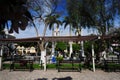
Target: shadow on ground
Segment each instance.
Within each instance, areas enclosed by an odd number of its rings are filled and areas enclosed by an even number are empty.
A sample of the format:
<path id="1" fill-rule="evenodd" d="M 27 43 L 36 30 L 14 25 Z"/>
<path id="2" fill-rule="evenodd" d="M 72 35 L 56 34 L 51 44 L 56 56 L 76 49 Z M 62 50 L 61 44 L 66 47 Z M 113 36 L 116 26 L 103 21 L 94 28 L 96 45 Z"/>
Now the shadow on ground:
<path id="1" fill-rule="evenodd" d="M 72 78 L 68 76 L 69 77 L 59 78 L 54 78 L 51 80 L 72 80 Z M 34 79 L 37 80 L 49 80 L 46 78 L 37 78 L 39 79 Z"/>

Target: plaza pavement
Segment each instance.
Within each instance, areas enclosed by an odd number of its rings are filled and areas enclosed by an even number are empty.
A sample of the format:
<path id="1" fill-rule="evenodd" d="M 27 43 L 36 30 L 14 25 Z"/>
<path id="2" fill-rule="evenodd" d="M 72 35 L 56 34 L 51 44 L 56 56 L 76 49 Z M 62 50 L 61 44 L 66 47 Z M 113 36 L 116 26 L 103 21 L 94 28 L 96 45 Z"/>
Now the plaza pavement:
<path id="1" fill-rule="evenodd" d="M 105 72 L 101 70 L 96 70 L 96 72 L 93 72 L 89 70 L 82 70 L 81 74 L 80 72 L 57 72 L 57 70 L 49 70 L 45 71 L 41 70 L 33 70 L 32 72 L 26 71 L 14 71 L 10 72 L 9 70 L 4 70 L 0 71 L 0 80 L 120 80 L 120 72 Z"/>

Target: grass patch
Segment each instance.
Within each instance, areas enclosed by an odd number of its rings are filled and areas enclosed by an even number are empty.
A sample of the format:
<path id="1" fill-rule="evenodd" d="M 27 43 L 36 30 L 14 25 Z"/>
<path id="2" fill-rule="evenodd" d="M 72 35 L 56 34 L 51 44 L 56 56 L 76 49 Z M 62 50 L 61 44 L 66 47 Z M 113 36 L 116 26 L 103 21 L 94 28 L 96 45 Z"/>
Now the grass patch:
<path id="1" fill-rule="evenodd" d="M 3 69 L 10 69 L 10 64 L 3 64 Z"/>
<path id="2" fill-rule="evenodd" d="M 75 67 L 79 67 L 79 64 L 72 64 L 74 65 L 67 63 L 63 63 L 65 64 L 60 64 L 61 67 L 68 68 L 72 68 L 74 66 Z M 80 68 L 82 66 L 80 63 Z"/>
<path id="3" fill-rule="evenodd" d="M 3 69 L 10 69 L 10 65 L 12 64 L 6 64 L 8 63 L 4 64 L 3 65 Z M 40 69 L 40 68 L 39 64 L 33 64 L 33 69 Z M 14 64 L 15 68 L 23 68 L 23 67 L 19 65 L 21 64 L 15 64 L 15 66 Z M 27 68 L 31 67 L 29 66 L 31 65 L 27 64 Z"/>
<path id="4" fill-rule="evenodd" d="M 57 69 L 58 65 L 56 64 L 47 64 L 47 69 Z M 62 67 L 67 68 L 71 68 L 72 66 L 72 64 L 68 63 L 63 63 L 65 64 L 60 64 L 61 69 Z M 112 63 L 107 65 L 112 68 L 113 67 L 118 67 L 119 69 L 120 65 L 120 64 L 114 64 Z M 10 64 L 6 63 L 4 64 L 3 65 L 3 69 L 10 69 Z M 33 68 L 36 69 L 41 69 L 41 68 L 40 64 L 33 64 Z M 103 68 L 103 65 L 95 65 L 95 67 L 99 69 Z M 84 68 L 82 69 L 86 68 L 84 69 L 88 68 L 88 66 L 87 68 L 84 64 L 80 64 L 80 68 Z M 17 68 L 21 68 L 19 64 L 15 64 L 16 69 Z M 79 64 L 75 63 L 74 62 L 74 67 L 79 67 Z M 91 63 L 89 66 L 90 69 L 91 68 L 93 67 Z M 29 64 L 28 67 L 29 69 Z M 42 69 L 43 69 L 43 68 L 42 67 Z"/>
<path id="5" fill-rule="evenodd" d="M 116 68 L 114 67 L 119 68 L 120 68 L 120 64 L 117 64 L 111 63 L 107 65 L 110 67 L 108 68 Z"/>
<path id="6" fill-rule="evenodd" d="M 33 68 L 36 69 L 40 69 L 40 64 L 33 64 Z"/>
<path id="7" fill-rule="evenodd" d="M 58 65 L 56 64 L 47 64 L 47 69 L 56 69 Z M 10 64 L 9 64 L 5 63 L 7 64 L 3 64 L 3 69 L 10 69 Z M 66 64 L 68 63 L 60 65 L 62 67 L 68 67 L 68 68 L 72 67 L 72 64 Z M 33 68 L 36 69 L 40 69 L 40 67 L 41 69 L 40 64 L 33 64 Z M 19 64 L 15 64 L 15 67 L 18 68 L 22 68 Z M 74 67 L 78 67 L 79 65 L 80 64 L 74 64 Z M 27 65 L 28 67 L 29 69 L 29 65 Z M 81 66 L 82 65 L 80 65 L 80 66 Z"/>
<path id="8" fill-rule="evenodd" d="M 47 69 L 56 69 L 57 68 L 57 64 L 47 64 Z"/>

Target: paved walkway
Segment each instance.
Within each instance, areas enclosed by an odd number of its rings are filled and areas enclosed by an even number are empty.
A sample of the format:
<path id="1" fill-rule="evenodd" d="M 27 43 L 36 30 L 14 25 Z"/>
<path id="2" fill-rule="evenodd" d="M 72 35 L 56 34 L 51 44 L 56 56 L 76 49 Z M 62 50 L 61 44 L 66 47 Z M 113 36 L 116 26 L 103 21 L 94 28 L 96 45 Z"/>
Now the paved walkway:
<path id="1" fill-rule="evenodd" d="M 42 70 L 35 70 L 31 72 L 27 71 L 15 71 L 9 72 L 9 70 L 2 70 L 4 71 L 0 71 L 0 80 L 120 80 L 120 72 L 111 72 L 107 73 L 109 72 L 103 72 L 105 71 L 98 70 L 95 72 L 93 72 L 89 70 L 82 70 L 81 74 L 80 72 L 57 72 L 57 70 L 48 70 L 45 72 Z"/>

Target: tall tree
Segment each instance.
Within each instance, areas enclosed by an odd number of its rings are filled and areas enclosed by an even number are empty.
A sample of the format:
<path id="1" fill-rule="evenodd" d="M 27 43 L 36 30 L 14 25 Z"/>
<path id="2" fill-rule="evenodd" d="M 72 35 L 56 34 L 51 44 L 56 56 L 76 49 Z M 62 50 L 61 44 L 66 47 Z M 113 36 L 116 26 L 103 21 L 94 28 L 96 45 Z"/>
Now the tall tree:
<path id="1" fill-rule="evenodd" d="M 81 28 L 85 28 L 88 27 L 88 28 L 93 25 L 94 21 L 92 17 L 90 12 L 89 12 L 92 7 L 87 3 L 90 3 L 85 0 L 73 0 L 75 1 L 71 0 L 67 0 L 67 6 L 68 14 L 71 18 L 72 16 L 72 18 L 75 22 L 77 25 L 75 26 L 76 30 L 79 30 L 80 34 L 78 35 L 81 35 Z"/>
<path id="2" fill-rule="evenodd" d="M 44 36 L 45 38 L 46 31 L 48 27 L 48 25 L 51 25 L 52 26 L 51 22 L 50 24 L 51 20 L 50 22 L 49 18 L 45 18 L 49 15 L 50 18 L 50 15 L 52 15 L 54 12 L 56 8 L 57 0 L 28 0 L 31 2 L 27 5 L 31 5 L 29 6 L 33 9 L 31 10 L 37 14 L 33 14 L 34 18 L 36 19 L 40 19 L 40 21 L 42 21 L 45 25 L 43 32 L 43 34 L 41 34 L 43 37 L 43 38 L 39 40 L 41 40 L 39 44 L 39 45 L 41 52 L 41 59 L 44 66 L 44 70 L 46 70 L 46 60 L 45 62 L 46 58 L 45 60 L 46 52 L 46 45 L 47 45 L 45 41 L 44 42 Z"/>
<path id="3" fill-rule="evenodd" d="M 115 19 L 119 14 L 119 10 L 120 12 L 118 4 L 119 6 L 120 2 L 117 0 L 96 0 L 98 1 L 94 1 L 96 7 L 95 10 L 93 8 L 94 12 L 94 16 L 93 14 L 94 18 L 94 22 L 95 22 L 94 26 L 97 28 L 100 35 L 106 35 L 106 33 L 110 31 L 110 28 L 115 26 L 114 22 L 117 20 Z"/>
<path id="4" fill-rule="evenodd" d="M 76 29 L 77 27 L 82 28 L 87 28 L 85 27 L 90 28 L 97 28 L 99 32 L 101 35 L 105 35 L 107 31 L 108 33 L 109 29 L 109 28 L 114 26 L 115 17 L 118 16 L 119 12 L 120 13 L 119 3 L 120 4 L 119 0 L 73 0 L 75 1 L 71 0 L 67 0 L 67 5 L 68 15 L 71 16 L 72 16 L 72 17 L 76 22 L 77 24 Z"/>
<path id="5" fill-rule="evenodd" d="M 0 3 L 0 26 L 4 26 L 4 28 L 6 24 L 7 26 L 8 25 L 8 21 L 12 22 L 11 23 L 10 29 L 8 26 L 7 27 L 9 28 L 9 32 L 12 33 L 14 31 L 17 33 L 19 33 L 19 29 L 24 30 L 25 30 L 26 26 L 28 25 L 28 21 L 29 21 L 27 18 L 27 17 L 31 19 L 32 21 L 32 17 L 30 13 L 25 5 L 26 5 L 27 0 L 1 0 Z"/>
<path id="6" fill-rule="evenodd" d="M 45 24 L 49 27 L 50 31 L 52 28 L 52 36 L 55 36 L 54 28 L 54 24 L 58 25 L 56 26 L 56 30 L 58 30 L 59 26 L 61 23 L 61 21 L 59 19 L 58 21 L 59 15 L 55 14 L 57 15 L 48 15 L 46 19 L 45 20 Z M 52 55 L 56 55 L 54 54 L 55 52 L 55 42 L 52 42 Z M 56 37 L 58 33 L 59 32 L 56 32 Z"/>
<path id="7" fill-rule="evenodd" d="M 69 36 L 72 36 L 72 28 L 74 28 L 75 24 L 76 26 L 75 22 L 71 17 L 67 16 L 65 17 L 64 18 L 63 23 L 65 23 L 64 26 L 65 29 L 69 24 Z"/>
<path id="8" fill-rule="evenodd" d="M 48 15 L 45 20 L 45 24 L 48 25 L 50 30 L 52 29 L 52 36 L 54 36 L 54 24 L 58 25 L 55 27 L 58 28 L 60 27 L 58 26 L 62 24 L 60 20 L 57 19 L 60 17 L 60 16 L 56 14 L 57 15 Z"/>
<path id="9" fill-rule="evenodd" d="M 72 17 L 72 18 L 77 24 L 76 28 L 81 30 L 81 28 L 96 28 L 99 32 L 100 35 L 106 35 L 106 34 L 109 30 L 109 28 L 114 26 L 115 17 L 118 16 L 120 10 L 119 8 L 119 4 L 120 4 L 119 0 L 73 0 L 75 1 L 71 0 L 67 0 L 67 4 L 68 16 Z M 99 58 L 99 53 L 98 56 Z"/>
<path id="10" fill-rule="evenodd" d="M 56 0 L 0 0 L 0 26 L 4 26 L 5 29 L 5 25 L 9 25 L 6 27 L 8 27 L 10 33 L 12 33 L 14 31 L 18 33 L 19 33 L 19 27 L 21 30 L 25 30 L 26 26 L 27 28 L 28 22 L 28 21 L 32 22 L 34 26 L 36 28 L 36 32 L 38 37 L 38 33 L 37 31 L 38 31 L 35 24 L 34 25 L 33 19 L 39 18 L 41 21 L 45 22 L 45 20 L 44 20 L 46 15 L 50 15 L 51 14 L 55 11 L 57 2 Z M 43 55 L 45 50 L 44 43 L 45 45 L 44 39 L 45 38 L 41 39 L 41 43 L 39 43 L 41 51 L 42 51 L 41 53 L 41 55 L 43 51 Z M 46 27 L 45 27 L 43 32 L 43 36 L 45 36 L 46 31 Z M 9 20 L 11 25 L 10 26 L 8 22 Z"/>
<path id="11" fill-rule="evenodd" d="M 73 17 L 67 16 L 66 16 L 63 21 L 64 24 L 65 22 L 64 28 L 66 28 L 69 24 L 69 36 L 72 36 L 72 28 L 76 27 L 76 22 L 71 18 Z M 73 50 L 72 46 L 73 42 L 70 41 L 69 44 L 70 45 L 69 49 L 70 47 L 69 52 L 69 57 L 71 57 L 72 52 L 73 54 Z"/>

